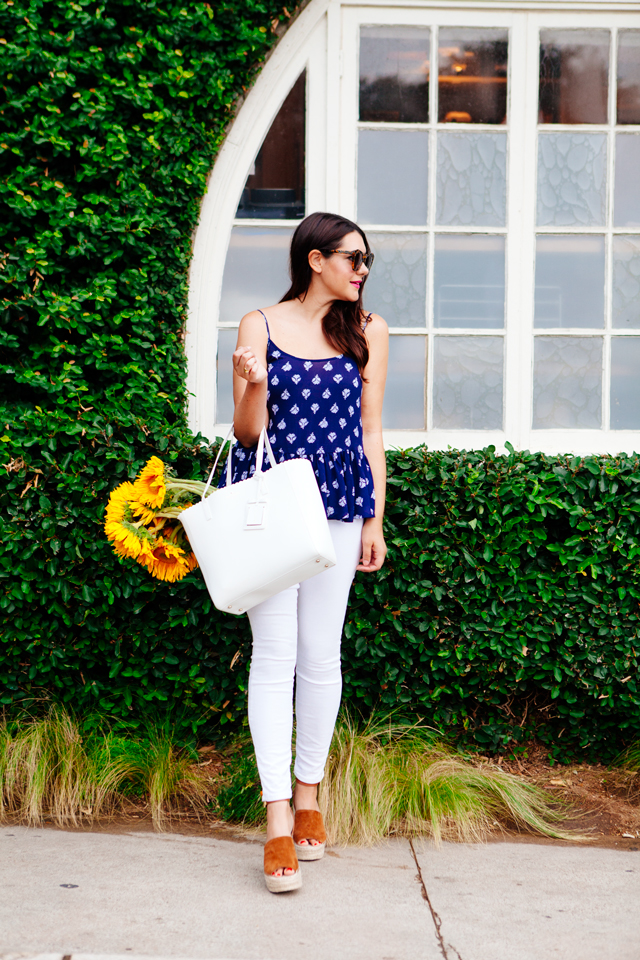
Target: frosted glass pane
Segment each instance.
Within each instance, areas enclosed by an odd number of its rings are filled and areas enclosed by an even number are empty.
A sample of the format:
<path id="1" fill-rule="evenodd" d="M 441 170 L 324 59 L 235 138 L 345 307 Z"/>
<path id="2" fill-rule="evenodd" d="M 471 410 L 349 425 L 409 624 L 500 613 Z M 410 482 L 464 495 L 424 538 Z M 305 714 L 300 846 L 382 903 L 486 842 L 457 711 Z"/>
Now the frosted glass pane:
<path id="1" fill-rule="evenodd" d="M 426 336 L 394 336 L 389 337 L 389 361 L 382 416 L 382 424 L 385 429 L 424 429 L 424 400 L 426 357 Z"/>
<path id="2" fill-rule="evenodd" d="M 602 337 L 567 337 L 535 337 L 534 364 L 534 381 L 533 428 L 601 428 L 602 370 Z"/>
<path id="3" fill-rule="evenodd" d="M 247 312 L 278 303 L 289 287 L 288 265 L 289 247 L 292 230 L 279 228 L 244 227 L 233 227 L 224 270 L 220 309 L 220 322 L 238 322 Z"/>
<path id="4" fill-rule="evenodd" d="M 486 133 L 443 133 L 438 134 L 437 207 L 436 219 L 438 224 L 449 225 L 501 226 L 505 224 L 506 206 L 506 136 L 502 134 Z"/>
<path id="5" fill-rule="evenodd" d="M 390 326 L 426 326 L 426 262 L 427 240 L 425 234 L 395 234 L 373 233 L 367 236 L 376 258 L 364 289 L 364 300 L 367 309 L 381 314 Z"/>
<path id="6" fill-rule="evenodd" d="M 216 417 L 216 423 L 232 423 L 234 414 L 232 354 L 236 348 L 238 333 L 237 329 L 227 329 L 218 330 L 218 346 L 216 372 L 217 376 L 216 384 L 217 388 Z"/>
<path id="7" fill-rule="evenodd" d="M 437 428 L 502 429 L 503 413 L 503 339 L 499 337 L 455 337 L 437 336 L 435 340 L 433 402 L 433 425 Z"/>
<path id="8" fill-rule="evenodd" d="M 640 329 L 640 236 L 618 236 L 613 238 L 613 284 L 612 327 Z"/>
<path id="9" fill-rule="evenodd" d="M 435 237 L 434 284 L 434 327 L 456 327 L 501 329 L 504 325 L 505 269 L 505 244 L 504 237 L 447 234 Z"/>
<path id="10" fill-rule="evenodd" d="M 428 173 L 428 155 L 429 135 L 427 131 L 375 130 L 362 129 L 359 134 L 358 167 L 358 221 L 364 224 L 392 224 L 425 225 L 427 217 Z"/>
<path id="11" fill-rule="evenodd" d="M 535 327 L 542 328 L 582 327 L 591 328 L 601 328 L 604 324 L 605 247 L 603 236 L 563 236 L 549 235 L 537 237 L 536 247 L 535 300 Z"/>
<path id="12" fill-rule="evenodd" d="M 466 28 L 441 28 L 439 32 L 438 118 L 440 122 L 489 123 L 498 124 L 506 122 L 508 33 L 504 29 Z"/>
<path id="13" fill-rule="evenodd" d="M 640 124 L 640 30 L 625 30 L 619 32 L 617 67 L 618 80 L 617 91 L 617 124 Z"/>
<path id="14" fill-rule="evenodd" d="M 388 26 L 361 27 L 360 38 L 360 120 L 384 122 L 428 122 L 430 33 L 429 28 Z"/>
<path id="15" fill-rule="evenodd" d="M 612 429 L 640 429 L 640 337 L 613 337 L 611 341 L 611 393 L 610 416 Z"/>
<path id="16" fill-rule="evenodd" d="M 608 74 L 610 35 L 608 30 L 561 30 L 542 30 L 540 37 L 540 62 L 539 117 L 541 123 L 607 123 Z"/>
<path id="17" fill-rule="evenodd" d="M 606 175 L 607 147 L 605 134 L 539 134 L 537 214 L 539 226 L 552 225 L 558 226 L 573 225 L 604 225 L 606 213 Z"/>
<path id="18" fill-rule="evenodd" d="M 623 227 L 640 227 L 640 134 L 617 134 L 616 139 L 614 213 L 614 226 Z"/>

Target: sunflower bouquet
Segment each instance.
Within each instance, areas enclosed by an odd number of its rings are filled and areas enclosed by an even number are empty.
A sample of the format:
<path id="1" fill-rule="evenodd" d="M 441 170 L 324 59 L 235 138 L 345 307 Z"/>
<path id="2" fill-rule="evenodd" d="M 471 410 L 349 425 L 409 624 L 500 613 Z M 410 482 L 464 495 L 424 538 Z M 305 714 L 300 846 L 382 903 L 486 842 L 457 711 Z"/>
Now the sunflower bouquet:
<path id="1" fill-rule="evenodd" d="M 200 481 L 176 478 L 174 471 L 153 455 L 133 482 L 128 481 L 121 484 L 111 492 L 105 513 L 105 533 L 117 555 L 134 559 L 158 579 L 173 582 L 180 580 L 198 565 L 183 527 L 178 518 L 181 512 L 192 504 L 193 497 L 202 495 L 206 485 Z"/>

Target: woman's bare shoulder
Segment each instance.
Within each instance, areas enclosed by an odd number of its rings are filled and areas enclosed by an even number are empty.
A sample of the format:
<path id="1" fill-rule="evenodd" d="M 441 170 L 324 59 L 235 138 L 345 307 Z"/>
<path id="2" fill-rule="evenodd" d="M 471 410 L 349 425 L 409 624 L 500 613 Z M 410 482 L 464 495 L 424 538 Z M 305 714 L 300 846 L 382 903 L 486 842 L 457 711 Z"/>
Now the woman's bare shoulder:
<path id="1" fill-rule="evenodd" d="M 267 336 L 267 330 L 264 315 L 258 310 L 253 310 L 242 317 L 239 327 L 239 334 L 246 334 L 261 336 L 263 333 L 266 342 Z"/>
<path id="2" fill-rule="evenodd" d="M 379 315 L 375 313 L 372 313 L 368 315 L 365 331 L 365 334 L 368 340 L 373 340 L 377 341 L 386 339 L 388 336 L 388 326 L 385 320 Z"/>

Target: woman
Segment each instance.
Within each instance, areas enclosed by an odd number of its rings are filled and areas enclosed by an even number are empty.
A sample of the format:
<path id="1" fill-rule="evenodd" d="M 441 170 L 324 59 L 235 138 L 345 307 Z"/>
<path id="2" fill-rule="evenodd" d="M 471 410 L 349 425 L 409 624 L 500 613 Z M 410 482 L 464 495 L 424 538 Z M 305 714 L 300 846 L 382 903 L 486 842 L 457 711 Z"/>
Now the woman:
<path id="1" fill-rule="evenodd" d="M 317 788 L 324 769 L 341 697 L 340 641 L 350 587 L 356 570 L 371 572 L 381 569 L 386 552 L 382 529 L 386 477 L 381 418 L 388 350 L 388 329 L 382 317 L 363 311 L 362 290 L 373 259 L 365 233 L 353 222 L 328 213 L 316 213 L 303 220 L 292 237 L 290 256 L 291 287 L 278 304 L 246 314 L 240 323 L 237 348 L 233 355 L 236 447 L 233 456 L 233 482 L 247 478 L 255 468 L 256 443 L 265 424 L 277 461 L 303 456 L 312 462 L 326 510 L 338 560 L 336 566 L 267 600 L 248 611 L 254 638 L 249 683 L 249 720 L 267 813 L 267 838 L 264 871 L 268 889 L 275 892 L 297 889 L 302 883 L 297 861 L 321 858 L 326 838 L 317 802 Z M 296 745 L 294 812 L 290 809 L 293 676 L 296 680 Z"/>

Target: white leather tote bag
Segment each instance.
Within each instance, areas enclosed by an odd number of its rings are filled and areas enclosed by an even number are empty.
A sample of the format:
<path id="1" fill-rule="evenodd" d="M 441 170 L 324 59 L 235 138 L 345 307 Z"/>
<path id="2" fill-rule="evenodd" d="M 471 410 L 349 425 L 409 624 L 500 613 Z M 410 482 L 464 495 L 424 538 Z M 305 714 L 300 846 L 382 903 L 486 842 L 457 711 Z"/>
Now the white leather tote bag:
<path id="1" fill-rule="evenodd" d="M 288 587 L 311 577 L 336 564 L 336 558 L 323 503 L 311 463 L 304 459 L 293 459 L 277 464 L 264 428 L 258 442 L 254 477 L 231 484 L 231 446 L 227 462 L 227 486 L 209 491 L 223 444 L 220 449 L 200 502 L 181 512 L 180 518 L 203 574 L 210 595 L 217 608 L 229 613 L 239 614 Z M 262 470 L 265 445 L 271 466 L 266 472 Z"/>

